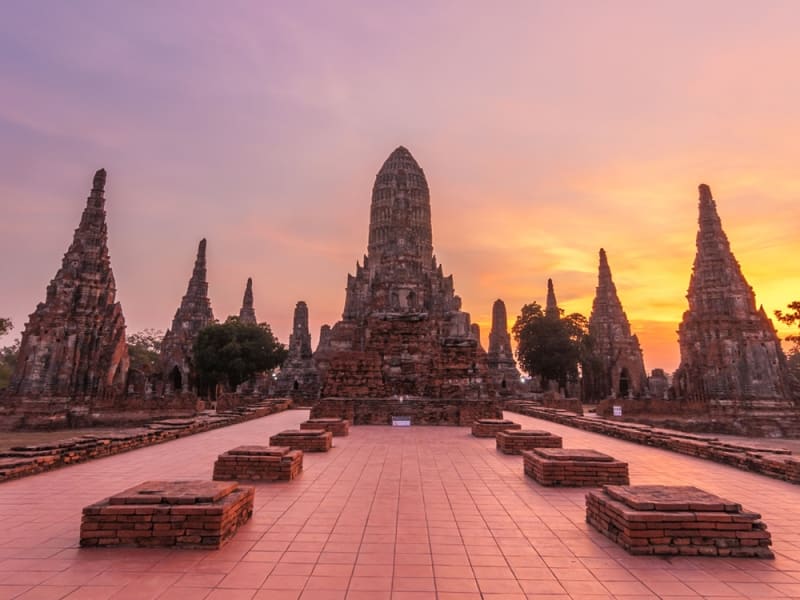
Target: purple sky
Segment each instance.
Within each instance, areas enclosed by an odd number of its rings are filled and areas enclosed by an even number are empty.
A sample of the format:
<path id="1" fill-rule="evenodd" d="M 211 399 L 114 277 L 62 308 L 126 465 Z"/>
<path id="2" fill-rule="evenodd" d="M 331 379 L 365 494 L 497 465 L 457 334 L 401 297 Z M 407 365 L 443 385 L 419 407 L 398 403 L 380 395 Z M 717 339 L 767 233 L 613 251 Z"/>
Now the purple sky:
<path id="1" fill-rule="evenodd" d="M 733 249 L 758 299 L 770 313 L 799 297 L 800 145 L 800 5 L 793 1 L 749 2 L 404 2 L 170 2 L 117 3 L 76 1 L 15 3 L 4 7 L 0 28 L 0 254 L 0 316 L 12 316 L 17 336 L 57 269 L 79 220 L 95 169 L 108 169 L 106 194 L 112 264 L 129 332 L 168 326 L 185 290 L 199 238 L 208 237 L 210 295 L 217 318 L 238 312 L 246 277 L 253 276 L 257 316 L 287 342 L 295 301 L 308 302 L 315 345 L 319 326 L 340 318 L 347 275 L 366 250 L 370 194 L 375 173 L 395 146 L 407 145 L 425 171 L 431 188 L 435 251 L 486 339 L 493 299 L 504 298 L 512 322 L 524 302 L 544 300 L 546 278 L 553 277 L 562 307 L 589 315 L 596 282 L 597 250 L 605 246 L 624 308 L 642 342 L 647 367 L 677 367 L 677 330 L 695 249 L 697 183 L 710 184 Z"/>

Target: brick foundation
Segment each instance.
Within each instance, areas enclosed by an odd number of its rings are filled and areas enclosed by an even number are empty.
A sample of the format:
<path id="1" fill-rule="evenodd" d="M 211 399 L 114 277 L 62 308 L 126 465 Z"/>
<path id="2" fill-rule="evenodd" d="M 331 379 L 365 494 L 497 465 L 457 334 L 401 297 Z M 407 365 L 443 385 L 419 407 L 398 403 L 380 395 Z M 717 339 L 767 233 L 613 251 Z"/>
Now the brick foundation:
<path id="1" fill-rule="evenodd" d="M 269 440 L 270 446 L 287 446 L 294 450 L 301 450 L 304 452 L 327 452 L 332 446 L 332 433 L 323 429 L 313 429 L 309 430 L 286 430 L 278 434 L 271 436 Z"/>
<path id="2" fill-rule="evenodd" d="M 213 480 L 284 481 L 290 481 L 299 475 L 302 470 L 303 452 L 299 450 L 292 450 L 288 447 L 256 446 L 238 446 L 220 455 L 214 464 Z"/>
<path id="3" fill-rule="evenodd" d="M 304 430 L 323 429 L 332 433 L 333 437 L 343 437 L 349 435 L 350 422 L 348 420 L 340 418 L 316 418 L 314 419 L 310 419 L 300 424 L 300 429 Z"/>
<path id="4" fill-rule="evenodd" d="M 562 448 L 562 438 L 543 430 L 519 430 L 513 430 L 501 431 L 496 434 L 496 448 L 506 454 L 519 454 L 524 450 L 531 450 L 537 448 Z"/>
<path id="5" fill-rule="evenodd" d="M 497 433 L 508 430 L 521 430 L 521 425 L 512 421 L 503 419 L 478 419 L 472 423 L 472 435 L 476 437 L 489 438 L 495 438 Z"/>
<path id="6" fill-rule="evenodd" d="M 409 416 L 413 425 L 433 425 L 470 426 L 476 419 L 489 418 L 502 418 L 502 407 L 497 399 L 421 398 L 414 397 L 396 398 L 329 398 L 321 399 L 313 405 L 310 417 L 315 418 L 331 417 L 347 419 L 352 425 L 391 425 L 393 416 Z"/>
<path id="7" fill-rule="evenodd" d="M 225 544 L 253 514 L 254 488 L 233 482 L 191 481 L 148 481 L 84 508 L 80 531 L 80 546 L 157 546 L 216 549 Z"/>
<path id="8" fill-rule="evenodd" d="M 772 558 L 771 537 L 759 514 L 743 511 L 741 506 L 693 487 L 648 485 L 644 486 L 607 486 L 601 491 L 590 491 L 586 497 L 586 522 L 632 554 L 641 555 L 687 555 Z"/>
<path id="9" fill-rule="evenodd" d="M 629 484 L 628 464 L 617 460 L 607 455 L 593 450 L 579 449 L 539 448 L 529 451 L 523 451 L 524 473 L 544 486 L 563 486 L 578 487 L 582 486 L 625 485 Z"/>

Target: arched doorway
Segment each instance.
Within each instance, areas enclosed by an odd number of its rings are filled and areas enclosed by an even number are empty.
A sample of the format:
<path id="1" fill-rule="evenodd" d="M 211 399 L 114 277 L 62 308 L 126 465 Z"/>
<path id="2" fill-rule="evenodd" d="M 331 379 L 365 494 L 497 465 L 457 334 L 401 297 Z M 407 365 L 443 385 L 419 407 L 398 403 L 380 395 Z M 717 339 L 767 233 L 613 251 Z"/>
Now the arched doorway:
<path id="1" fill-rule="evenodd" d="M 618 394 L 620 398 L 628 398 L 630 391 L 630 377 L 627 368 L 623 368 L 620 373 L 619 382 L 619 394 Z"/>
<path id="2" fill-rule="evenodd" d="M 172 386 L 174 392 L 178 393 L 182 391 L 182 375 L 178 366 L 174 366 L 170 374 L 169 379 Z"/>

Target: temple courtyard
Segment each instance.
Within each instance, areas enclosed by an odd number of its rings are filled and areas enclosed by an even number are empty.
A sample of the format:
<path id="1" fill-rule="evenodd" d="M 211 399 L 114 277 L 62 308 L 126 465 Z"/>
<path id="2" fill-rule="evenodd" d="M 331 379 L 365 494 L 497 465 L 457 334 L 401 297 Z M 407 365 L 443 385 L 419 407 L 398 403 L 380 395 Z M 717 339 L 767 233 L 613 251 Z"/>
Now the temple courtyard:
<path id="1" fill-rule="evenodd" d="M 211 480 L 215 458 L 229 449 L 247 444 L 267 444 L 270 436 L 297 426 L 308 417 L 308 410 L 292 410 L 164 443 L 0 484 L 0 599 L 149 599 L 368 599 L 372 600 L 569 599 L 800 598 L 800 487 L 701 459 L 644 446 L 511 413 L 504 415 L 528 429 L 542 429 L 562 437 L 564 448 L 594 449 L 628 463 L 631 484 L 696 486 L 760 513 L 772 536 L 774 559 L 632 556 L 585 523 L 585 488 L 545 488 L 523 474 L 522 457 L 497 452 L 494 439 L 472 437 L 469 427 L 412 427 L 354 426 L 347 437 L 335 437 L 330 452 L 305 452 L 302 475 L 290 482 L 255 483 L 254 516 L 219 550 L 136 548 L 80 548 L 78 543 L 82 508 L 147 480 Z"/>

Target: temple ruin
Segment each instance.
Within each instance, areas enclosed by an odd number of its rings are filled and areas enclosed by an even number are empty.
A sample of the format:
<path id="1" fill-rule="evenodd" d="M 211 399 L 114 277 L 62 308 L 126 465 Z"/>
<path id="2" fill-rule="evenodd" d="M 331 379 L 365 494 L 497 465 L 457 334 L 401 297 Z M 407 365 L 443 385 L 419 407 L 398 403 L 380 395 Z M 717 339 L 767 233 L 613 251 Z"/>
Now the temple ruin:
<path id="1" fill-rule="evenodd" d="M 599 266 L 598 283 L 589 321 L 589 332 L 593 341 L 593 352 L 598 364 L 598 368 L 591 381 L 592 390 L 587 390 L 589 397 L 596 400 L 608 398 L 633 398 L 640 397 L 647 392 L 647 378 L 641 349 L 637 336 L 632 334 L 629 322 L 620 302 L 612 277 L 605 250 L 601 248 L 599 252 Z"/>
<path id="2" fill-rule="evenodd" d="M 320 390 L 320 375 L 312 354 L 308 307 L 304 301 L 298 301 L 294 310 L 292 334 L 290 334 L 287 359 L 281 367 L 275 383 L 275 395 L 301 401 L 313 401 L 319 398 Z"/>
<path id="3" fill-rule="evenodd" d="M 332 328 L 327 348 L 315 353 L 323 378 L 323 396 L 360 397 L 411 396 L 433 398 L 478 398 L 494 393 L 487 384 L 487 357 L 472 334 L 469 314 L 461 310 L 461 299 L 454 293 L 453 276 L 445 276 L 433 253 L 429 187 L 424 173 L 407 148 L 398 147 L 387 159 L 376 176 L 371 202 L 368 253 L 348 278 L 343 316 Z"/>
<path id="4" fill-rule="evenodd" d="M 252 278 L 247 278 L 246 286 L 243 298 L 242 306 L 239 313 L 239 321 L 244 324 L 252 325 L 256 325 L 257 321 L 254 308 L 254 302 L 252 284 Z"/>
<path id="5" fill-rule="evenodd" d="M 9 395 L 30 398 L 50 397 L 76 401 L 112 396 L 124 391 L 129 363 L 125 334 L 125 322 L 120 303 L 115 300 L 116 288 L 108 251 L 104 189 L 106 181 L 106 171 L 101 169 L 95 173 L 91 191 L 71 244 L 63 258 L 62 265 L 48 286 L 45 299 L 30 316 L 22 335 L 19 355 L 9 388 Z"/>
<path id="6" fill-rule="evenodd" d="M 502 299 L 498 299 L 493 303 L 492 316 L 492 324 L 489 336 L 489 346 L 487 356 L 487 363 L 489 371 L 489 376 L 498 393 L 502 395 L 509 395 L 518 387 L 520 380 L 520 374 L 517 368 L 511 347 L 511 342 L 508 330 L 506 307 Z"/>
<path id="7" fill-rule="evenodd" d="M 689 306 L 678 329 L 681 363 L 673 382 L 678 397 L 707 403 L 713 406 L 735 405 L 752 408 L 789 406 L 786 361 L 776 331 L 762 307 L 756 308 L 754 292 L 745 279 L 732 252 L 709 187 L 703 184 L 699 186 L 699 228 L 696 239 L 697 251 L 687 294 Z"/>
<path id="8" fill-rule="evenodd" d="M 166 378 L 165 390 L 167 394 L 193 391 L 193 369 L 192 360 L 194 343 L 200 330 L 214 322 L 214 317 L 208 293 L 206 261 L 206 240 L 202 239 L 199 244 L 193 272 L 186 293 L 183 297 L 173 319 L 171 328 L 167 330 L 162 343 L 160 363 L 162 372 Z"/>

